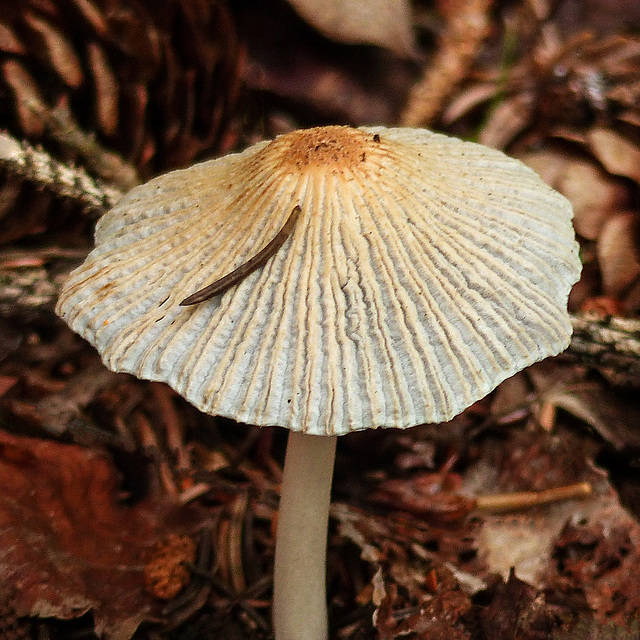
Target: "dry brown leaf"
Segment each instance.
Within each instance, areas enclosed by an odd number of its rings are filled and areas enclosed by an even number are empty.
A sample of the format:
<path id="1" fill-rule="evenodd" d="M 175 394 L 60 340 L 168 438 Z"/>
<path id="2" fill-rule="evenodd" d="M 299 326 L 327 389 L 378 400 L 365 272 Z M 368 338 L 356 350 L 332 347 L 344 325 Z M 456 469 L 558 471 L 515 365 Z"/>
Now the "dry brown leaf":
<path id="1" fill-rule="evenodd" d="M 14 97 L 17 114 L 21 127 L 26 135 L 37 137 L 41 136 L 44 130 L 44 124 L 42 116 L 45 107 L 37 85 L 30 73 L 18 62 L 14 60 L 8 60 L 2 64 L 2 74 Z"/>
<path id="2" fill-rule="evenodd" d="M 118 110 L 119 92 L 118 83 L 103 49 L 92 41 L 87 46 L 89 64 L 93 75 L 95 87 L 95 102 L 96 120 L 105 135 L 111 136 L 116 133 L 118 125 Z"/>
<path id="3" fill-rule="evenodd" d="M 573 626 L 569 629 L 559 631 L 553 635 L 553 640 L 640 640 L 640 633 L 639 620 L 631 620 L 628 625 L 621 626 L 610 623 L 600 623 L 592 619 L 590 615 L 586 615 L 579 618 Z"/>
<path id="4" fill-rule="evenodd" d="M 11 28 L 4 24 L 0 24 L 0 51 L 13 54 L 24 55 L 26 51 L 24 46 Z"/>
<path id="5" fill-rule="evenodd" d="M 593 153 L 608 171 L 612 174 L 627 177 L 640 184 L 640 148 L 622 135 L 614 130 L 602 127 L 595 127 L 588 132 L 588 142 Z"/>
<path id="6" fill-rule="evenodd" d="M 551 149 L 541 149 L 528 152 L 517 157 L 539 174 L 546 183 L 556 189 L 563 178 L 572 159 L 567 153 Z"/>
<path id="7" fill-rule="evenodd" d="M 543 583 L 542 577 L 547 569 L 554 541 L 567 521 L 576 514 L 585 514 L 584 507 L 580 501 L 572 500 L 545 507 L 506 515 L 494 514 L 483 517 L 484 523 L 477 540 L 480 557 L 487 562 L 490 571 L 501 574 L 505 579 L 514 567 L 517 575 L 531 584 L 541 587 Z M 606 496 L 600 496 L 598 501 L 604 501 L 616 495 L 612 489 Z M 591 504 L 590 500 L 585 504 Z"/>
<path id="8" fill-rule="evenodd" d="M 640 410 L 633 398 L 618 395 L 604 380 L 587 377 L 584 371 L 574 366 L 562 365 L 551 360 L 528 369 L 528 373 L 538 395 L 538 401 L 534 407 L 539 416 L 547 405 L 566 412 L 595 432 L 611 447 L 617 451 L 630 450 L 640 450 L 640 434 L 636 426 L 640 421 Z M 631 361 L 639 355 L 638 343 L 634 339 L 639 323 L 630 319 L 615 317 L 597 320 L 594 316 L 584 314 L 573 317 L 574 337 L 593 345 L 593 357 L 602 365 L 604 370 L 608 367 L 615 368 L 608 356 L 608 351 L 627 357 Z M 570 349 L 574 350 L 573 343 Z"/>
<path id="9" fill-rule="evenodd" d="M 374 574 L 366 594 L 361 594 L 361 601 L 370 601 L 377 607 L 372 618 L 380 638 L 389 640 L 415 633 L 417 638 L 448 640 L 468 638 L 460 623 L 460 618 L 470 608 L 470 595 L 486 587 L 486 583 L 475 575 L 478 571 L 472 534 L 474 523 L 467 523 L 453 530 L 434 529 L 422 521 L 407 514 L 402 516 L 372 515 L 345 504 L 333 503 L 331 512 L 338 525 L 341 536 L 353 542 L 360 550 L 362 559 L 373 566 Z"/>
<path id="10" fill-rule="evenodd" d="M 389 515 L 373 515 L 343 503 L 333 503 L 331 509 L 331 515 L 337 521 L 340 535 L 352 541 L 360 549 L 362 559 L 373 565 L 376 570 L 382 567 L 384 577 L 393 576 L 395 581 L 413 596 L 421 598 L 429 592 L 428 572 L 435 565 L 445 565 L 470 592 L 477 592 L 483 585 L 482 580 L 465 572 L 478 568 L 473 535 L 477 523 L 465 522 L 459 527 L 448 530 L 432 527 L 421 519 L 407 514 Z M 437 554 L 427 549 L 438 548 Z"/>
<path id="11" fill-rule="evenodd" d="M 588 604 L 600 620 L 614 620 L 618 625 L 640 616 L 640 575 L 637 569 L 640 558 L 640 525 L 620 504 L 614 491 L 605 494 L 586 512 L 578 511 L 564 528 L 555 542 L 549 568 L 542 581 L 548 586 L 559 586 L 562 590 L 579 589 L 584 591 Z"/>
<path id="12" fill-rule="evenodd" d="M 457 120 L 462 119 L 465 115 L 481 105 L 490 101 L 496 94 L 495 82 L 483 82 L 471 86 L 456 96 L 452 97 L 446 104 L 442 106 L 442 111 L 440 119 L 444 125 L 450 125 Z"/>
<path id="13" fill-rule="evenodd" d="M 371 496 L 371 500 L 389 506 L 392 510 L 409 512 L 431 523 L 438 525 L 460 523 L 475 507 L 474 501 L 460 495 L 455 492 L 459 484 L 459 477 L 453 473 L 416 473 L 405 479 L 392 478 L 381 482 Z"/>
<path id="14" fill-rule="evenodd" d="M 128 640 L 142 620 L 155 618 L 158 614 L 157 603 L 145 591 L 143 569 L 147 555 L 156 543 L 174 531 L 183 532 L 197 527 L 195 511 L 182 510 L 180 514 L 172 513 L 169 505 L 146 502 L 130 507 L 122 504 L 118 477 L 108 457 L 104 453 L 75 446 L 16 436 L 0 431 L 0 574 L 2 583 L 16 587 L 15 608 L 20 615 L 70 619 L 92 610 L 98 635 L 110 640 Z M 180 516 L 179 526 L 170 526 L 169 517 Z"/>
<path id="15" fill-rule="evenodd" d="M 484 456 L 474 474 L 471 469 L 463 478 L 469 491 L 477 491 L 479 486 L 518 486 L 581 479 L 591 483 L 594 492 L 586 499 L 555 504 L 507 516 L 485 516 L 478 540 L 479 553 L 487 560 L 490 571 L 497 571 L 506 577 L 514 566 L 517 575 L 534 586 L 559 595 L 565 593 L 584 594 L 587 603 L 599 617 L 617 619 L 640 614 L 640 585 L 635 567 L 640 559 L 640 525 L 621 505 L 617 493 L 605 472 L 595 467 L 591 461 L 597 451 L 595 442 L 589 446 L 587 438 L 567 429 L 559 428 L 556 433 L 522 432 L 514 440 L 515 432 L 507 441 L 494 444 L 494 460 Z M 603 398 L 594 397 L 594 404 L 606 402 Z M 636 422 L 629 416 L 629 427 Z"/>
<path id="16" fill-rule="evenodd" d="M 499 149 L 503 149 L 529 125 L 532 117 L 533 109 L 533 96 L 527 92 L 508 98 L 499 104 L 488 119 L 479 136 L 478 141 L 488 146 Z"/>
<path id="17" fill-rule="evenodd" d="M 494 638 L 498 639 L 515 638 L 519 640 L 548 640 L 551 631 L 559 625 L 557 613 L 560 609 L 548 605 L 543 593 L 516 577 L 515 573 L 511 571 L 505 583 L 498 585 L 495 590 L 495 595 L 490 604 L 480 611 L 481 624 L 487 638 Z"/>
<path id="18" fill-rule="evenodd" d="M 300 16 L 329 38 L 349 44 L 372 44 L 380 46 L 404 57 L 411 57 L 415 52 L 410 3 L 406 0 L 352 0 L 348 3 L 341 0 L 288 0 Z"/>
<path id="19" fill-rule="evenodd" d="M 620 397 L 600 380 L 556 385 L 552 387 L 541 395 L 541 402 L 545 405 L 564 410 L 593 430 L 615 450 L 640 450 L 640 433 L 635 426 L 640 423 L 640 408 L 633 402 Z"/>
<path id="20" fill-rule="evenodd" d="M 455 580 L 444 578 L 438 586 L 435 594 L 417 606 L 398 611 L 398 606 L 402 601 L 394 584 L 390 585 L 387 593 L 376 612 L 375 623 L 381 640 L 392 640 L 396 638 L 403 638 L 408 635 L 426 640 L 470 640 L 471 635 L 456 623 L 472 608 L 470 598 L 455 586 Z"/>
<path id="21" fill-rule="evenodd" d="M 640 238 L 640 218 L 636 212 L 628 211 L 614 216 L 606 222 L 598 239 L 597 246 L 597 254 L 602 277 L 602 284 L 604 293 L 614 297 L 622 297 L 626 290 L 640 275 L 640 248 L 638 242 Z"/>
<path id="22" fill-rule="evenodd" d="M 537 172 L 550 185 L 570 200 L 574 210 L 574 226 L 580 235 L 589 240 L 595 240 L 606 220 L 630 203 L 630 190 L 623 179 L 612 176 L 594 162 L 571 157 L 567 152 L 553 149 L 543 149 L 530 152 L 519 158 Z"/>
<path id="23" fill-rule="evenodd" d="M 578 500 L 574 499 L 508 513 L 482 514 L 482 525 L 477 534 L 478 551 L 480 559 L 487 563 L 489 572 L 500 573 L 506 581 L 513 566 L 518 577 L 535 586 L 541 586 L 541 578 L 547 567 L 553 542 L 567 520 L 577 513 L 587 513 L 591 505 L 607 499 L 615 491 L 604 481 L 602 473 L 586 466 L 585 461 L 591 454 L 583 440 L 564 432 L 562 436 L 539 431 L 512 431 L 507 441 L 487 441 L 483 455 L 463 476 L 462 493 L 471 496 L 480 496 L 498 492 L 541 491 L 582 482 L 590 482 L 594 490 L 589 498 Z"/>
<path id="24" fill-rule="evenodd" d="M 458 119 L 466 120 L 468 126 L 477 127 L 478 118 L 483 119 L 478 140 L 492 146 L 502 147 L 527 135 L 527 146 L 551 134 L 566 137 L 567 131 L 582 132 L 596 122 L 596 139 L 605 128 L 601 123 L 607 123 L 612 134 L 619 123 L 625 123 L 623 131 L 631 131 L 640 124 L 638 105 L 640 101 L 640 39 L 628 34 L 598 38 L 594 34 L 601 26 L 581 30 L 574 25 L 563 34 L 559 24 L 566 15 L 568 4 L 562 2 L 563 10 L 551 9 L 546 2 L 526 2 L 516 10 L 503 13 L 505 31 L 502 43 L 496 47 L 504 57 L 499 62 L 492 57 L 489 48 L 481 69 L 473 69 L 445 109 L 442 122 L 451 125 Z M 630 160 L 624 166 L 617 159 L 620 175 L 638 175 L 637 163 Z M 512 54 L 520 57 L 517 61 L 508 60 Z M 510 37 L 518 46 L 510 49 Z M 493 95 L 488 88 L 492 83 L 494 87 Z M 612 147 L 610 139 L 603 144 Z"/>
<path id="25" fill-rule="evenodd" d="M 578 233 L 588 240 L 595 240 L 606 221 L 616 212 L 628 204 L 630 197 L 629 191 L 623 181 L 613 177 L 591 162 L 576 159 L 570 162 L 566 168 L 564 174 L 557 185 L 558 190 L 570 200 L 574 209 L 574 225 Z"/>
<path id="26" fill-rule="evenodd" d="M 407 61 L 372 47 L 353 48 L 353 55 L 347 56 L 345 46 L 328 42 L 319 47 L 318 38 L 311 27 L 307 27 L 287 5 L 270 5 L 258 3 L 259 7 L 252 11 L 241 12 L 239 18 L 247 45 L 248 60 L 243 69 L 243 78 L 246 89 L 275 95 L 279 104 L 297 104 L 308 117 L 312 114 L 319 122 L 334 121 L 357 124 L 364 122 L 386 123 L 395 122 L 412 78 L 412 67 Z M 266 133 L 281 134 L 296 128 L 295 121 L 277 114 L 267 124 Z"/>

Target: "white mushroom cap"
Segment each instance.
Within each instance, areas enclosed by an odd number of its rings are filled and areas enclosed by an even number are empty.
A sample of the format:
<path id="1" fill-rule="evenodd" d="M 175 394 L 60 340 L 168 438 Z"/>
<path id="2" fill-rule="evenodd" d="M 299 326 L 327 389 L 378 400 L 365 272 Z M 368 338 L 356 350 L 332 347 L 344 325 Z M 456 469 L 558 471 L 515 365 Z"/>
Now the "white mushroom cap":
<path id="1" fill-rule="evenodd" d="M 339 434 L 370 427 L 404 427 L 450 419 L 520 369 L 566 348 L 572 331 L 566 310 L 567 294 L 581 272 L 570 204 L 523 164 L 489 148 L 418 129 L 326 127 L 292 132 L 235 154 L 170 173 L 134 189 L 98 222 L 95 249 L 66 282 L 56 310 L 71 327 L 95 345 L 109 368 L 167 383 L 201 411 L 259 425 L 278 425 L 313 434 Z M 297 204 L 301 211 L 290 238 L 264 265 L 222 294 L 193 306 L 179 306 L 180 301 L 246 262 L 277 235 Z"/>

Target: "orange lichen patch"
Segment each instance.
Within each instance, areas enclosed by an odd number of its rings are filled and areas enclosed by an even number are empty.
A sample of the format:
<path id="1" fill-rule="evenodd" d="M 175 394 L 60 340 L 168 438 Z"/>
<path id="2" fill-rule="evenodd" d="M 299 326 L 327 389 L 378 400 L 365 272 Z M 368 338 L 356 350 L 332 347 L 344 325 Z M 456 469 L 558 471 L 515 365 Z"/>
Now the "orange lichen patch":
<path id="1" fill-rule="evenodd" d="M 191 573 L 187 565 L 195 563 L 196 545 L 190 536 L 171 534 L 165 539 L 157 543 L 145 565 L 144 575 L 145 579 L 145 586 L 148 592 L 158 599 L 167 600 L 173 599 L 190 581 Z"/>
<path id="2" fill-rule="evenodd" d="M 291 170 L 301 170 L 307 167 L 319 167 L 334 168 L 338 170 L 352 169 L 362 164 L 372 154 L 380 152 L 380 136 L 371 134 L 362 130 L 339 126 L 329 126 L 297 131 L 284 135 L 273 141 L 264 149 L 263 153 L 278 158 L 284 167 L 290 166 Z"/>

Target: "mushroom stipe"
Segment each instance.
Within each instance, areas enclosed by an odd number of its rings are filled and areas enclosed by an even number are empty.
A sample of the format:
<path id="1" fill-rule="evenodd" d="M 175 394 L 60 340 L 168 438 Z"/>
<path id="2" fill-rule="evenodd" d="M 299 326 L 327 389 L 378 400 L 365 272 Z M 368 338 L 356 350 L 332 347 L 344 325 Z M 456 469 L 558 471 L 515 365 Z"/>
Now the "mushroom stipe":
<path id="1" fill-rule="evenodd" d="M 301 210 L 297 204 L 283 226 L 273 239 L 266 244 L 257 254 L 228 274 L 184 299 L 180 302 L 180 306 L 189 306 L 206 301 L 224 292 L 239 282 L 256 269 L 265 264 L 267 260 L 277 252 L 292 232 Z"/>

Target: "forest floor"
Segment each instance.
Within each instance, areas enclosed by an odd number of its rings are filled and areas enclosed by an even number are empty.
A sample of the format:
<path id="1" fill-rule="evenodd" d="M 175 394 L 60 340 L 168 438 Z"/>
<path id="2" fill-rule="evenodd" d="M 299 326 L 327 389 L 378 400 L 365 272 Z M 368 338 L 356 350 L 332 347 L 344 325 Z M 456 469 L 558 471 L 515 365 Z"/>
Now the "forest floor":
<path id="1" fill-rule="evenodd" d="M 97 352 L 54 315 L 60 283 L 91 249 L 94 220 L 129 187 L 163 171 L 238 149 L 296 128 L 328 124 L 423 126 L 495 147 L 525 162 L 572 202 L 584 271 L 568 302 L 576 333 L 568 352 L 523 370 L 446 424 L 352 433 L 339 439 L 331 508 L 327 575 L 331 639 L 346 640 L 446 640 L 640 638 L 640 60 L 640 7 L 635 0 L 417 0 L 410 6 L 395 0 L 345 2 L 338 19 L 327 25 L 325 2 L 174 0 L 157 12 L 152 1 L 27 0 L 0 13 L 0 498 L 0 637 L 8 640 L 94 638 L 120 640 L 269 638 L 275 526 L 286 439 L 280 427 L 253 427 L 200 413 L 168 387 L 105 369 Z M 74 173 L 79 167 L 96 180 L 96 195 Z"/>

